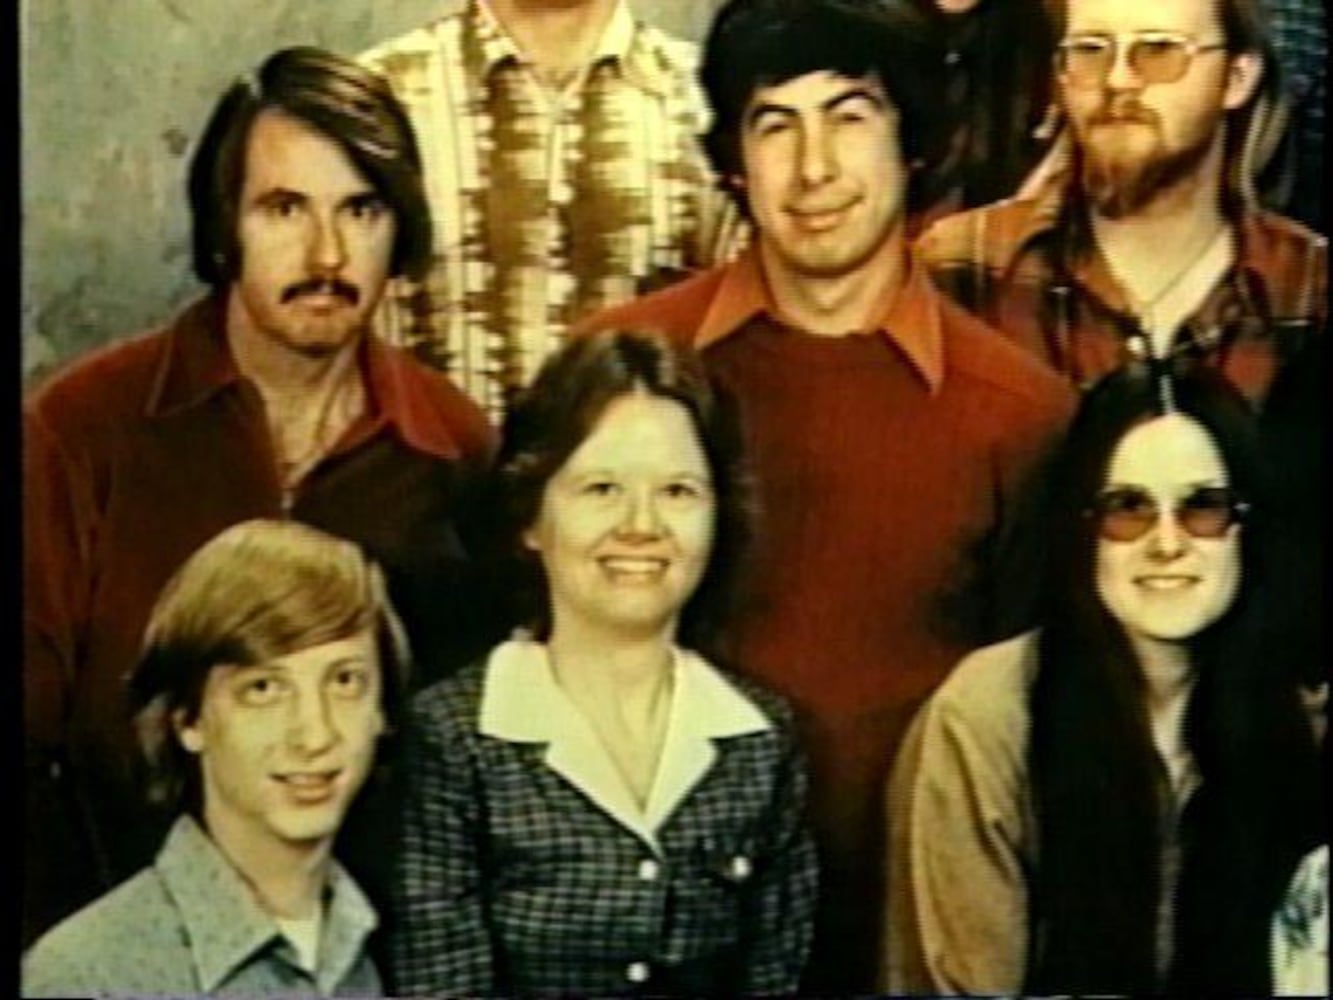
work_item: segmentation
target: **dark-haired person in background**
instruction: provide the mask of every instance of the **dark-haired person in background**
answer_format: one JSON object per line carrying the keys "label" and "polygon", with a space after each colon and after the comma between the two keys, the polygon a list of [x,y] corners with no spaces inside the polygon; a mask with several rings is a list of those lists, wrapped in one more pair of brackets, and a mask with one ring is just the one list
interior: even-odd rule
{"label": "dark-haired person in background", "polygon": [[351,802],[372,770],[378,739],[396,717],[410,669],[406,639],[386,595],[382,574],[357,546],[293,521],[253,520],[234,525],[200,548],[169,581],[151,615],[141,656],[129,681],[145,796],[173,813],[171,830],[152,864],[42,937],[23,958],[23,996],[280,995],[285,996],[381,995],[381,983],[365,949],[377,915],[351,877],[331,857],[331,846]]}
{"label": "dark-haired person in background", "polygon": [[1301,696],[1302,651],[1289,648],[1289,563],[1276,540],[1270,476],[1253,414],[1233,387],[1206,368],[1174,380],[1136,366],[1112,374],[1087,395],[1054,469],[1045,531],[1050,571],[1040,630],[977,651],[961,663],[922,711],[904,742],[889,790],[891,845],[885,989],[895,994],[1260,996],[1269,994],[1270,921],[1300,859],[1324,838],[1316,720]]}
{"label": "dark-haired person in background", "polygon": [[943,215],[1013,196],[1042,160],[1055,130],[1051,121],[1053,29],[1046,11],[1047,0],[885,0],[917,7],[928,24],[935,53],[931,72],[939,91],[933,127],[943,130],[940,159],[922,179],[921,203],[911,221],[916,232]]}
{"label": "dark-haired person in background", "polygon": [[1273,189],[1269,193],[1276,209],[1322,233],[1326,232],[1324,209],[1325,118],[1327,95],[1326,82],[1328,55],[1327,4],[1322,0],[1262,0],[1268,11],[1276,57],[1282,68],[1290,114],[1285,145],[1272,173]]}
{"label": "dark-haired person in background", "polygon": [[703,78],[716,117],[707,141],[714,165],[754,224],[753,248],[736,262],[592,319],[588,326],[662,330],[699,348],[710,371],[739,401],[761,506],[755,549],[736,616],[728,622],[729,661],[794,702],[811,757],[811,821],[821,853],[821,901],[807,991],[864,993],[873,984],[883,850],[881,790],[894,749],[914,709],[967,650],[1027,627],[1038,558],[1025,515],[1041,464],[1072,408],[1072,393],[1052,372],[941,296],[907,252],[904,217],[918,180],[907,164],[930,159],[922,118],[932,106],[922,63],[928,56],[915,12],[869,0],[734,0],[719,11],[706,43]]}
{"label": "dark-haired person in background", "polygon": [[437,673],[473,652],[466,637],[478,613],[457,599],[468,562],[454,519],[493,447],[493,435],[480,411],[441,376],[369,336],[367,324],[390,274],[420,272],[429,251],[430,229],[416,146],[405,114],[381,79],[348,60],[312,48],[280,51],[229,89],[217,105],[189,166],[195,272],[213,290],[160,329],[101,350],[55,375],[26,400],[24,410],[24,657],[26,786],[24,940],[147,863],[162,831],[133,789],[122,683],[135,658],[152,601],[168,577],[201,543],[229,525],[255,516],[290,517],[359,543],[382,565],[424,673]]}

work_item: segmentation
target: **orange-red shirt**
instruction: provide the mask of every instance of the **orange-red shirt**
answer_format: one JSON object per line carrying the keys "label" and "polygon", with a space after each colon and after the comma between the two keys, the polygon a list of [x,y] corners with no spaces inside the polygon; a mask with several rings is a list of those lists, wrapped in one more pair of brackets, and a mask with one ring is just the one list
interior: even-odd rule
{"label": "orange-red shirt", "polygon": [[1074,395],[1054,374],[938,294],[921,268],[909,263],[902,286],[887,296],[870,330],[839,337],[816,336],[794,328],[776,316],[753,251],[735,263],[592,318],[583,328],[626,328],[662,331],[698,346],[713,377],[738,397],[761,510],[743,604],[728,630],[728,659],[787,697],[799,711],[810,754],[812,823],[822,852],[823,903],[809,990],[872,990],[884,843],[879,795],[899,738],[914,710],[968,650],[1030,624],[1040,544],[1030,507],[1043,461],[1070,416]]}

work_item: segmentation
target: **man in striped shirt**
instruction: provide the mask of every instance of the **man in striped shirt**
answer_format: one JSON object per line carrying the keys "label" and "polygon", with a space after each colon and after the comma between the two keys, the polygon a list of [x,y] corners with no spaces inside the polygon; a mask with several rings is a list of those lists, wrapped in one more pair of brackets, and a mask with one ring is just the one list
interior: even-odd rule
{"label": "man in striped shirt", "polygon": [[408,109],[421,146],[432,216],[439,220],[429,273],[422,281],[399,281],[380,310],[381,333],[450,375],[496,420],[575,320],[730,257],[738,229],[695,141],[706,125],[706,106],[695,82],[697,47],[634,19],[627,0],[571,0],[558,4],[528,0],[469,0],[462,9],[362,54],[362,62],[384,74]]}

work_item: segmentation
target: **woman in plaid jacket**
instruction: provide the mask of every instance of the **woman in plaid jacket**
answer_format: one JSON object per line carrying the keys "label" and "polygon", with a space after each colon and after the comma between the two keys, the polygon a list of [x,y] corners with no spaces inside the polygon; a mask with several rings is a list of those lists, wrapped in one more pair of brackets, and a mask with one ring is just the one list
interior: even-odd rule
{"label": "woman in plaid jacket", "polygon": [[514,595],[527,603],[532,632],[499,645],[486,660],[420,693],[408,717],[402,839],[395,881],[393,968],[398,993],[459,995],[770,994],[795,991],[808,948],[816,880],[814,852],[804,824],[805,776],[789,710],[777,697],[720,671],[689,649],[704,646],[721,609],[746,525],[735,412],[707,381],[694,357],[662,338],[613,331],[576,340],[550,361],[507,418],[490,510]]}

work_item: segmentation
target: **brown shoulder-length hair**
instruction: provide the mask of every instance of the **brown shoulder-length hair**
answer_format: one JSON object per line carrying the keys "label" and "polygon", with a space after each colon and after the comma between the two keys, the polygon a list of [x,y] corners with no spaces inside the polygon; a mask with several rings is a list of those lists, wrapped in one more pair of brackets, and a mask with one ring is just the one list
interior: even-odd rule
{"label": "brown shoulder-length hair", "polygon": [[709,465],[716,505],[714,541],[704,576],[680,615],[680,639],[683,644],[719,656],[713,642],[735,596],[734,584],[750,537],[751,489],[743,462],[739,419],[733,398],[708,378],[695,351],[664,336],[650,333],[611,330],[576,338],[547,360],[531,386],[521,395],[505,419],[500,450],[489,485],[487,538],[506,598],[510,623],[544,638],[550,631],[549,592],[539,560],[522,542],[522,534],[536,522],[547,485],[594,428],[607,408],[616,399],[637,391],[677,401],[688,412]]}
{"label": "brown shoulder-length hair", "polygon": [[387,725],[392,726],[407,688],[411,667],[406,635],[388,599],[381,570],[356,545],[295,522],[257,519],[231,526],[198,549],[167,582],[151,614],[139,660],[128,681],[144,791],[150,803],[171,811],[184,808],[196,813],[201,805],[197,758],[180,747],[173,722],[179,715],[188,723],[197,718],[207,677],[215,667],[254,665],[372,630],[381,664],[381,700]]}
{"label": "brown shoulder-length hair", "polygon": [[420,152],[409,118],[385,79],[350,59],[318,48],[303,46],[283,49],[270,56],[254,73],[239,77],[217,102],[191,160],[187,186],[192,219],[193,268],[200,281],[221,289],[239,274],[240,254],[237,227],[249,137],[257,116],[266,109],[274,109],[302,121],[338,144],[394,213],[396,228],[389,273],[420,278],[428,267],[432,241],[431,217],[425,193]]}

